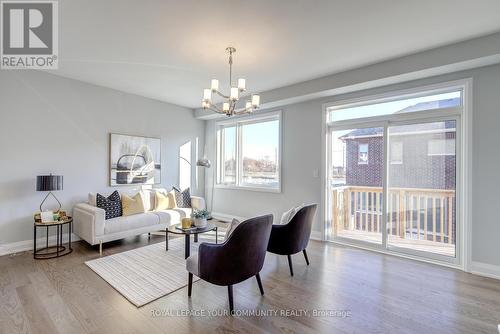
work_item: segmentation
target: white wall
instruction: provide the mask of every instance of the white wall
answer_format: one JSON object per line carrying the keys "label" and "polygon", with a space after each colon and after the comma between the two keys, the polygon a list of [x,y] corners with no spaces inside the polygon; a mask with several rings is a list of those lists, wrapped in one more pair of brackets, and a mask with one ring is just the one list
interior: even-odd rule
{"label": "white wall", "polygon": [[[193,162],[196,158],[194,153],[196,137],[200,140],[199,147],[204,148],[204,122],[194,119],[192,110],[174,105],[68,79],[37,71],[0,71],[0,245],[32,239],[32,216],[46,193],[35,192],[36,176],[40,174],[51,173],[64,175],[64,190],[56,193],[65,209],[71,209],[74,203],[86,200],[87,192],[94,191],[108,194],[112,190],[109,186],[109,133],[115,133],[159,137],[162,141],[162,186],[169,187],[178,183],[178,148],[190,140],[193,144]],[[204,191],[203,172],[200,172],[199,187],[193,192],[201,195]],[[131,192],[134,188],[125,186],[117,189]],[[193,182],[195,176],[193,167]]]}
{"label": "white wall", "polygon": [[[262,213],[273,213],[278,218],[283,211],[299,203],[321,202],[321,193],[323,189],[320,179],[313,177],[313,170],[323,168],[321,157],[322,141],[322,123],[321,116],[323,103],[414,87],[466,78],[473,78],[473,95],[472,200],[472,218],[471,225],[472,237],[471,258],[473,263],[485,264],[481,268],[488,268],[496,272],[492,276],[500,276],[500,245],[498,241],[500,234],[500,220],[497,207],[500,200],[500,149],[498,145],[500,141],[500,64],[466,71],[384,87],[288,105],[282,107],[284,124],[283,133],[283,192],[279,194],[223,189],[215,189],[214,204],[214,211],[233,215],[246,217]],[[206,139],[210,149],[210,158],[214,160],[214,120],[207,122]],[[313,228],[318,234],[323,228],[323,217],[319,215]],[[207,173],[206,194],[210,195],[211,179]],[[320,214],[325,210],[320,207]]]}

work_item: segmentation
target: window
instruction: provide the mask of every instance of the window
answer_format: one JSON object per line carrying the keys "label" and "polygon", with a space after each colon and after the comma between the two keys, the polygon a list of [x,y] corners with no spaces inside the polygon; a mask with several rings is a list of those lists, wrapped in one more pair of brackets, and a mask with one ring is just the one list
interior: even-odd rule
{"label": "window", "polygon": [[428,156],[450,156],[455,155],[455,138],[451,138],[453,139],[433,139],[428,141]]}
{"label": "window", "polygon": [[235,187],[276,191],[280,191],[280,175],[281,115],[280,111],[266,115],[249,117],[226,121],[217,123],[217,185]]}
{"label": "window", "polygon": [[355,103],[345,106],[329,107],[329,115],[330,121],[338,121],[358,119],[368,117],[396,114],[401,114],[412,113],[422,111],[460,107],[462,103],[461,91],[446,92],[406,98],[402,97],[398,97],[394,100],[385,102],[364,104],[359,105]]}
{"label": "window", "polygon": [[359,144],[358,147],[358,164],[368,164],[368,144]]}
{"label": "window", "polygon": [[393,164],[402,164],[403,162],[403,142],[399,141],[393,141],[395,142],[391,142],[390,151],[390,163]]}
{"label": "window", "polygon": [[325,205],[325,235],[326,239],[367,246],[381,248],[396,253],[431,259],[444,263],[461,264],[463,260],[457,251],[462,233],[462,228],[459,214],[463,175],[459,173],[458,163],[462,157],[465,140],[460,127],[467,123],[467,109],[463,102],[468,83],[441,84],[398,92],[390,92],[377,96],[340,101],[325,106],[325,134],[326,154]]}

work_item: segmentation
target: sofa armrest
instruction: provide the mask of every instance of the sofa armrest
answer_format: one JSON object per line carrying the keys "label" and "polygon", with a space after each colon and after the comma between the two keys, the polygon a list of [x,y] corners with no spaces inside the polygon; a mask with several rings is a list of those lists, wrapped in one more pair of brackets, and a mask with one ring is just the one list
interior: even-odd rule
{"label": "sofa armrest", "polygon": [[192,209],[198,210],[202,210],[207,208],[206,207],[205,199],[201,197],[195,196],[191,196],[191,205]]}
{"label": "sofa armrest", "polygon": [[104,235],[105,210],[85,203],[78,203],[73,209],[73,215],[74,231],[77,235],[85,240],[91,244],[95,244],[98,243],[98,237]]}

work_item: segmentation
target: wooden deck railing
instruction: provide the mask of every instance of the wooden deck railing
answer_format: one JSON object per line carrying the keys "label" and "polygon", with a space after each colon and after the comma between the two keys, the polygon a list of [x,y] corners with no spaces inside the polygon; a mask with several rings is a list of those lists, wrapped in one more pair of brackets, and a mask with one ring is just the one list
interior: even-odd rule
{"label": "wooden deck railing", "polygon": [[[387,219],[388,235],[419,240],[426,240],[443,243],[455,244],[455,190],[436,189],[389,188],[387,211]],[[332,201],[333,232],[335,237],[340,230],[355,230],[381,233],[382,213],[382,188],[376,187],[345,186],[333,188]]]}

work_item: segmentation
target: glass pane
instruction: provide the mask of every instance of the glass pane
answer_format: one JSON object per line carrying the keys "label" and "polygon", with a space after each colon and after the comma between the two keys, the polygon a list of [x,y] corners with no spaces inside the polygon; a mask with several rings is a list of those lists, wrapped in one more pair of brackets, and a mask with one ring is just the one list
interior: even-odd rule
{"label": "glass pane", "polygon": [[340,237],[375,243],[381,243],[382,239],[381,227],[382,221],[382,184],[384,169],[384,152],[383,128],[364,128],[348,130],[333,131],[331,145],[331,163],[329,173],[329,179],[331,192],[332,216],[332,227],[329,238]]}
{"label": "glass pane", "polygon": [[340,107],[334,107],[330,108],[329,117],[329,121],[337,121],[362,118],[367,117],[386,115],[400,113],[416,112],[426,110],[448,108],[461,106],[462,102],[461,95],[461,91],[456,91],[454,92],[437,94],[420,97],[367,105],[352,107],[348,107],[344,108]]}
{"label": "glass pane", "polygon": [[221,145],[218,146],[221,148],[220,162],[221,160],[220,177],[220,183],[229,184],[236,184],[236,126],[222,128],[220,132],[220,137]]}
{"label": "glass pane", "polygon": [[279,156],[279,120],[272,120],[258,123],[245,124],[241,126],[241,134],[242,142],[241,146],[242,152],[242,176],[241,181],[243,185],[247,185],[263,187],[278,188],[279,184],[278,162]]}
{"label": "glass pane", "polygon": [[393,156],[392,150],[398,148],[392,144],[402,143],[403,150],[400,164],[389,164],[388,236],[388,245],[455,257],[456,219],[456,157],[455,152],[456,130],[456,121],[451,120],[439,122],[425,123],[389,127],[389,157]]}

